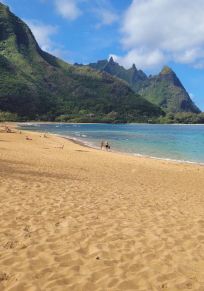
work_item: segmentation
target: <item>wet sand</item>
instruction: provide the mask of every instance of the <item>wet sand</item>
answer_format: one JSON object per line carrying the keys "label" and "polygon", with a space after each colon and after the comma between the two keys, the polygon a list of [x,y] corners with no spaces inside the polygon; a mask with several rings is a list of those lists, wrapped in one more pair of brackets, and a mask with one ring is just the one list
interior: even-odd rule
{"label": "wet sand", "polygon": [[[102,151],[85,147],[49,134],[47,139],[38,133],[8,133],[0,132],[0,267],[0,290],[16,290],[20,291],[49,290],[103,291],[110,290],[171,290],[204,290],[204,166],[183,164],[130,156]],[[26,136],[32,139],[26,141]]]}

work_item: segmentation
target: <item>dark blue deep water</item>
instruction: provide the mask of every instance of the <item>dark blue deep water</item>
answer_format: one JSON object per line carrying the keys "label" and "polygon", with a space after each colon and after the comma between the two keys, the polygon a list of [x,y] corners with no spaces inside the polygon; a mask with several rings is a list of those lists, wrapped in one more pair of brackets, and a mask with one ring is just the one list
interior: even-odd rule
{"label": "dark blue deep water", "polygon": [[49,132],[77,139],[89,145],[99,147],[101,140],[108,141],[110,144],[112,150],[119,151],[127,153],[145,155],[160,158],[184,161],[204,163],[204,125],[161,125],[139,124],[59,124],[25,124],[21,127],[34,131]]}

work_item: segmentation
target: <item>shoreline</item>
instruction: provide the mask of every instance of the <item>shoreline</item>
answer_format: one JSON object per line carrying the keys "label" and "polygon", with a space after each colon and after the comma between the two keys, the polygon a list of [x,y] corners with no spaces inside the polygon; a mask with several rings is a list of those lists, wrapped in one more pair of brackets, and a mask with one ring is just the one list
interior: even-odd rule
{"label": "shoreline", "polygon": [[[167,158],[161,158],[153,156],[151,156],[143,154],[135,153],[131,153],[114,150],[110,150],[106,152],[119,154],[137,158],[142,158],[155,160],[164,161],[172,163],[185,164],[189,164],[201,166],[204,166],[204,162],[198,162],[183,160],[179,160]],[[85,147],[98,150],[100,151],[101,150],[100,147],[95,146],[90,144],[89,143],[76,138],[77,139],[67,136],[56,134],[51,133],[47,132],[51,135],[55,135],[59,137],[59,138],[63,138],[68,140],[72,142],[82,146]]]}
{"label": "shoreline", "polygon": [[[124,155],[137,158],[143,158],[148,159],[161,161],[165,161],[171,163],[177,164],[182,164],[195,165],[203,167],[204,166],[204,162],[200,162],[184,160],[179,160],[171,158],[159,157],[142,154],[136,153],[130,153],[123,151],[114,150],[110,150],[107,152],[114,153]],[[88,141],[84,141],[76,137],[68,136],[61,135],[57,133],[47,132],[49,134],[55,136],[57,136],[64,139],[80,145],[84,147],[90,148],[92,149],[101,150],[100,147],[92,144]],[[53,124],[52,122],[48,123],[43,123],[45,122],[40,123],[36,122],[36,124]],[[33,130],[35,131],[29,130],[28,131],[33,132],[37,132],[42,133],[44,132]],[[80,123],[68,123],[74,125]],[[57,124],[68,124],[66,123],[54,123]],[[95,124],[93,123],[85,123],[88,124]],[[25,130],[21,128],[22,130],[27,131],[26,128]],[[18,125],[20,123],[17,123],[17,127]],[[182,124],[185,125],[189,125],[187,124]],[[175,125],[177,124],[173,124],[171,125]]]}
{"label": "shoreline", "polygon": [[[12,122],[18,124],[18,123],[33,124],[73,124],[71,125],[77,124],[81,125],[86,124],[116,124],[120,125],[123,124],[132,125],[136,124],[141,125],[162,125],[166,126],[170,125],[174,125],[195,126],[204,126],[204,123],[194,123],[196,124],[190,123],[149,123],[145,122],[141,123],[137,122],[127,123],[93,123],[95,122],[89,123],[85,123],[67,122],[48,121],[39,121],[41,122],[35,121],[28,121],[23,122]],[[4,123],[13,123],[9,121],[8,122],[4,121],[6,122],[1,122]]]}

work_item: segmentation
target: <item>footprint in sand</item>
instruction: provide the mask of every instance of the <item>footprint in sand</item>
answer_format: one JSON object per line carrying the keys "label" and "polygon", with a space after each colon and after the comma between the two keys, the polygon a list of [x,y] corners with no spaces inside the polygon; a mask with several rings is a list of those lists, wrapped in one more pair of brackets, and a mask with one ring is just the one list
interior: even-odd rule
{"label": "footprint in sand", "polygon": [[4,246],[5,249],[11,249],[15,248],[18,242],[16,241],[8,241]]}
{"label": "footprint in sand", "polygon": [[0,271],[0,282],[6,281],[10,279],[8,278],[10,277],[7,273],[3,272],[1,273]]}

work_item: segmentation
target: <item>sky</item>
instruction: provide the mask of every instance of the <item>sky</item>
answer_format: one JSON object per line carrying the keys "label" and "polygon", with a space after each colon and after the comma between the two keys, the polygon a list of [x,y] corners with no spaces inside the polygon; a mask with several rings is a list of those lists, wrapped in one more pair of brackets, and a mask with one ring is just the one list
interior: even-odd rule
{"label": "sky", "polygon": [[10,7],[11,11],[21,18],[28,24],[42,49],[61,58],[70,63],[81,63],[86,64],[113,56],[114,60],[127,68],[131,67],[134,62],[138,69],[142,69],[147,74],[158,74],[164,65],[168,65],[174,70],[193,100],[200,109],[204,111],[204,0],[198,0],[194,1],[188,0],[69,0],[0,0],[2,2]]}

